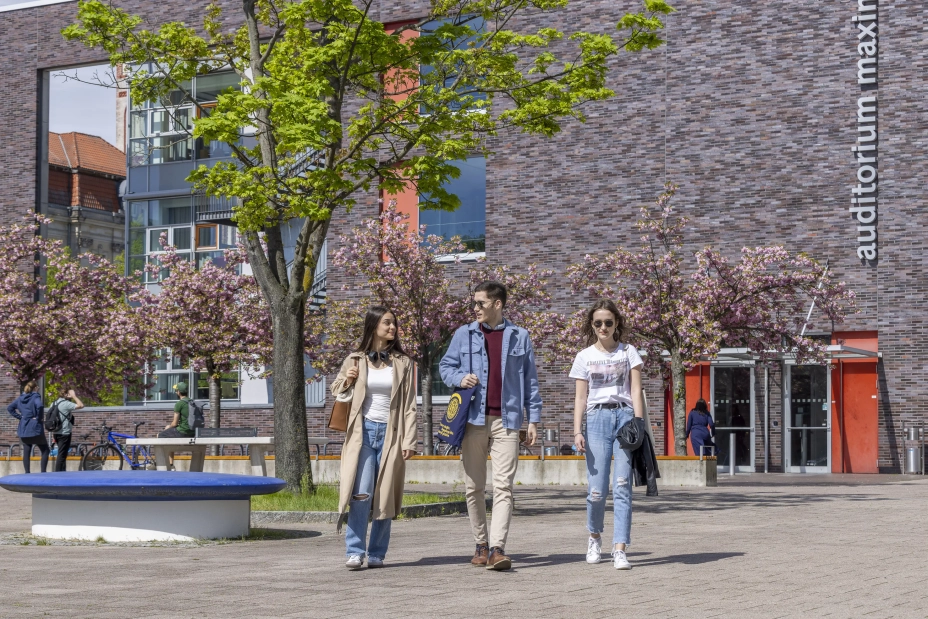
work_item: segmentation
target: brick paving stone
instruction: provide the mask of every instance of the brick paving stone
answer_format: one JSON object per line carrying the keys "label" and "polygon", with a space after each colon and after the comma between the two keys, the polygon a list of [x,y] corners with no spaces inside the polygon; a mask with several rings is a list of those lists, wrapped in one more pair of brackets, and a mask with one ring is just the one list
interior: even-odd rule
{"label": "brick paving stone", "polygon": [[[822,476],[815,479],[781,475],[751,475],[722,480],[716,489],[666,489],[656,500],[636,492],[630,572],[616,572],[608,559],[595,567],[585,563],[585,490],[581,487],[517,487],[516,510],[507,551],[514,557],[514,570],[501,574],[468,565],[473,548],[466,516],[395,521],[385,569],[350,572],[344,568],[344,538],[335,534],[333,525],[279,525],[293,538],[184,547],[0,545],[0,617],[123,617],[129,608],[138,617],[394,617],[409,616],[474,617],[492,612],[512,617],[606,617],[627,612],[622,592],[632,591],[635,617],[928,617],[928,603],[919,585],[928,579],[923,540],[928,539],[928,480],[887,476]],[[29,529],[30,497],[0,491],[0,539]],[[198,594],[167,594],[195,569]],[[61,574],[57,587],[49,575]]]}

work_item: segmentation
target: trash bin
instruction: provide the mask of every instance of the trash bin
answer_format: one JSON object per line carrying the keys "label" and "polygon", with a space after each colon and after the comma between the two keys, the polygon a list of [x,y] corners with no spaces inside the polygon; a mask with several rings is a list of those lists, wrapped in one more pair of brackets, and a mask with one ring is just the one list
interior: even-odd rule
{"label": "trash bin", "polygon": [[921,446],[911,446],[906,448],[905,457],[905,474],[917,474],[922,473],[922,460],[923,458]]}
{"label": "trash bin", "polygon": [[917,441],[921,439],[920,432],[921,428],[917,427],[909,427],[905,429],[905,440],[912,441]]}

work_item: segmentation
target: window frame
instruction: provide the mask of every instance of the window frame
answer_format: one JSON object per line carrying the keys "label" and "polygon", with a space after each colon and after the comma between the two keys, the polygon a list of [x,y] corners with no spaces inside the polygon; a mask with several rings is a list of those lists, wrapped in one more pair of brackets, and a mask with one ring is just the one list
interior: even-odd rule
{"label": "window frame", "polygon": [[[219,229],[218,224],[196,224],[195,236],[193,246],[193,251],[197,252],[204,251],[219,251]],[[200,229],[212,228],[214,232],[213,232],[215,244],[213,245],[200,245]]]}

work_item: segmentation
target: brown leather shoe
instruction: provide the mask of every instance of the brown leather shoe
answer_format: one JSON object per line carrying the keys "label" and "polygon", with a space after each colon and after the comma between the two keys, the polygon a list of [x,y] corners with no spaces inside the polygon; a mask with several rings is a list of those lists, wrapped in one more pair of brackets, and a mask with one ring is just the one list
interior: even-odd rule
{"label": "brown leather shoe", "polygon": [[477,567],[486,565],[488,561],[488,546],[478,544],[474,555],[471,561],[472,565]]}
{"label": "brown leather shoe", "polygon": [[505,555],[502,548],[495,547],[491,549],[486,565],[486,569],[491,570],[507,570],[511,568],[511,559]]}

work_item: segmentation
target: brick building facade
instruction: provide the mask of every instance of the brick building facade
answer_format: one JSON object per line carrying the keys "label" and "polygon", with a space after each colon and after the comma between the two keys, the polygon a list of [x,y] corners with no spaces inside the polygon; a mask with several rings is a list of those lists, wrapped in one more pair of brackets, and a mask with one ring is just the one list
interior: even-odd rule
{"label": "brick building facade", "polygon": [[[827,380],[813,398],[829,433],[827,470],[899,471],[902,424],[928,421],[928,352],[925,323],[928,220],[919,182],[925,177],[928,112],[924,107],[928,84],[923,68],[928,60],[928,5],[888,0],[855,24],[861,7],[875,7],[875,0],[809,4],[782,1],[741,3],[680,0],[667,22],[666,47],[612,59],[609,84],[617,93],[611,100],[586,107],[587,123],[568,123],[553,140],[509,134],[492,139],[486,167],[486,253],[488,260],[516,265],[535,263],[558,272],[587,253],[604,253],[637,240],[632,225],[640,204],[652,201],[666,180],[680,185],[675,204],[691,221],[687,237],[692,250],[709,244],[733,256],[745,245],[779,244],[829,262],[830,269],[857,293],[860,311],[834,334],[821,334],[859,350],[878,351],[883,356],[836,359],[824,374],[809,374],[808,385]],[[6,190],[0,200],[0,223],[12,222],[23,207],[42,204],[43,184],[36,174],[43,156],[42,79],[44,70],[104,59],[100,54],[66,42],[55,34],[73,18],[76,2],[0,12],[0,28],[8,76],[2,87],[6,117],[18,119],[0,145],[0,169]],[[876,96],[878,196],[877,260],[859,259],[861,218],[850,211],[853,188],[869,178],[851,147],[859,143],[859,98]],[[637,9],[637,3],[587,0],[559,13],[527,15],[515,28],[543,26],[609,32],[624,12]],[[787,427],[797,424],[787,376],[802,373],[784,364],[769,371],[770,471],[784,469]],[[765,426],[764,369],[758,366],[748,373],[749,425],[750,467],[763,471],[763,430]],[[573,389],[564,372],[543,367],[541,373],[546,420],[570,422]],[[156,23],[170,19],[198,23],[201,9],[171,0],[154,5],[136,0],[118,3]],[[858,48],[873,20],[878,23],[879,41],[877,83],[858,84],[864,53]],[[383,23],[423,17],[428,1],[383,2],[372,14]],[[690,394],[712,389],[726,379],[725,367],[752,367],[735,359],[691,372]],[[329,240],[332,252],[336,236],[361,218],[376,216],[380,205],[372,193],[347,217],[337,214]],[[647,393],[658,436],[662,441],[667,422],[658,414],[665,396],[660,381],[648,380]],[[574,298],[560,274],[554,285],[558,309],[572,309],[586,300]],[[861,447],[871,461],[855,463],[857,444],[849,426],[873,434],[874,444]],[[324,410],[310,410],[312,428],[322,427]],[[328,273],[330,295],[341,287],[337,273]],[[11,400],[16,387],[4,379],[0,391]],[[9,436],[13,424],[0,421],[0,435]]]}

